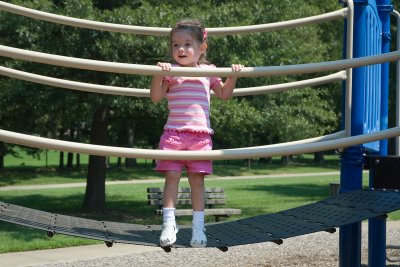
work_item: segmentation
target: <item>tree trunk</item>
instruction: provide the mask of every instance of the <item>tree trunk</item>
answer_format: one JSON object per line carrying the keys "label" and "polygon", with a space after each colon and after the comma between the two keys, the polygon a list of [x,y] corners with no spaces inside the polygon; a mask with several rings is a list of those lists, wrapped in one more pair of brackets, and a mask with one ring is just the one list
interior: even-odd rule
{"label": "tree trunk", "polygon": [[292,156],[281,156],[281,164],[284,165],[288,165],[290,164],[292,160]]}
{"label": "tree trunk", "polygon": [[272,158],[271,157],[268,157],[264,158],[259,158],[259,163],[262,164],[270,164],[272,162]]}
{"label": "tree trunk", "polygon": [[73,167],[73,153],[69,152],[67,155],[67,169],[72,169]]}
{"label": "tree trunk", "polygon": [[137,163],[135,158],[125,158],[125,167],[128,168],[132,168],[136,167]]}
{"label": "tree trunk", "polygon": [[80,164],[80,155],[78,152],[76,155],[76,169],[80,169],[81,165]]}
{"label": "tree trunk", "polygon": [[324,160],[324,153],[322,152],[316,152],[315,151],[314,156],[313,162],[316,163],[322,163]]}
{"label": "tree trunk", "polygon": [[[59,153],[59,168],[60,170],[64,169],[64,153],[65,152],[61,151]],[[64,138],[64,130],[60,130],[59,137],[60,140],[63,140]]]}
{"label": "tree trunk", "polygon": [[[66,168],[70,170],[73,169],[73,157],[74,157],[73,153],[69,152],[67,154],[67,163]],[[73,128],[70,128],[68,134],[68,140],[71,141],[75,141],[75,132]]]}
{"label": "tree trunk", "polygon": [[[80,170],[79,169],[81,168],[81,164],[80,155],[79,153],[76,153],[75,165],[76,169]],[[80,127],[77,127],[75,133],[75,141],[78,142],[80,141]]]}
{"label": "tree trunk", "polygon": [[[134,143],[134,132],[133,128],[128,128],[128,147],[133,147]],[[132,168],[136,167],[137,163],[135,158],[125,158],[125,167],[128,168]]]}
{"label": "tree trunk", "polygon": [[0,154],[0,172],[3,172],[5,170],[4,165],[4,155],[2,154]]}
{"label": "tree trunk", "polygon": [[64,153],[65,152],[61,151],[59,153],[59,168],[60,170],[64,169]]}
{"label": "tree trunk", "polygon": [[[106,162],[106,157],[102,156],[98,156],[90,155],[89,158],[87,178],[87,183],[84,201],[82,209],[87,212],[103,213],[106,209],[105,204],[106,197],[105,196]],[[107,145],[107,131],[109,115],[109,107],[104,106],[96,109],[93,119],[91,129],[91,144],[103,145]]]}

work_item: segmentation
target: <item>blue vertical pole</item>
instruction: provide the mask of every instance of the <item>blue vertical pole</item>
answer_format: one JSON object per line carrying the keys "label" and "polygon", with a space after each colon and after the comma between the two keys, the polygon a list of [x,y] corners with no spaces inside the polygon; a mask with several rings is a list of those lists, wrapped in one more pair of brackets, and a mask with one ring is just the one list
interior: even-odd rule
{"label": "blue vertical pole", "polygon": [[[361,266],[361,222],[351,224],[340,227],[339,236],[339,267],[346,267]],[[342,155],[341,160],[340,192],[342,193],[362,188],[362,176],[363,154],[364,149],[360,146],[356,146],[347,148]]]}
{"label": "blue vertical pole", "polygon": [[[360,145],[351,147],[345,149],[341,157],[340,193],[342,193],[362,188],[362,176],[364,147]],[[346,267],[361,266],[361,222],[351,224],[340,227],[339,236],[339,267]],[[364,99],[365,81],[366,67],[362,67],[353,69],[351,115],[351,136],[363,134],[364,128]],[[365,47],[366,39],[366,8],[369,4],[368,0],[354,0],[354,10],[353,57],[360,57],[365,56],[366,51]]]}
{"label": "blue vertical pole", "polygon": [[[375,267],[386,266],[386,217],[377,217],[369,220],[368,228],[369,227],[368,249],[369,253],[368,262],[368,266]],[[382,27],[382,48],[381,52],[384,53],[390,52],[390,14],[393,9],[393,7],[390,0],[377,0],[376,2],[379,16]],[[381,103],[380,130],[384,130],[388,128],[388,111],[389,89],[389,63],[383,63],[381,66]],[[386,139],[380,141],[379,151],[379,155],[384,156],[388,154],[388,142]],[[373,179],[375,177],[369,177]]]}
{"label": "blue vertical pole", "polygon": [[[390,43],[391,39],[390,28],[390,15],[393,10],[393,5],[391,5],[391,0],[377,0],[377,5],[379,17],[381,21],[382,27],[382,53],[390,52]],[[380,130],[384,130],[388,129],[388,123],[389,89],[389,63],[381,63],[381,111],[380,126]],[[379,155],[388,155],[388,139],[380,140],[380,148]]]}

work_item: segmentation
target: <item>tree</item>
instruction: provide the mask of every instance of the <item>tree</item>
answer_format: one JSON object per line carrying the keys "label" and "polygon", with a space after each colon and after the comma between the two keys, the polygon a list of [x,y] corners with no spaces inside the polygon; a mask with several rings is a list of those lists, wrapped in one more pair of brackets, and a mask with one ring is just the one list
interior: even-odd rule
{"label": "tree", "polygon": [[[0,110],[1,126],[7,129],[53,137],[71,138],[75,128],[82,134],[74,139],[79,142],[89,142],[93,144],[131,146],[156,148],[167,113],[166,103],[154,104],[147,99],[143,99],[68,91],[9,79],[1,79],[1,100],[7,103],[7,108]],[[170,27],[177,21],[186,17],[201,18],[207,27],[213,27],[260,24],[299,18],[337,9],[333,4],[312,4],[303,0],[296,1],[284,0],[263,1],[257,0],[245,6],[227,0],[196,1],[166,1],[155,0],[139,1],[126,1],[56,0],[24,1],[18,0],[13,3],[53,13],[74,17],[121,24]],[[329,86],[322,86],[316,91],[308,89],[260,96],[239,97],[227,102],[213,100],[212,115],[216,148],[267,144],[304,138],[328,132],[337,127],[337,117],[332,115],[337,106]],[[98,31],[64,26],[6,13],[0,19],[0,34],[3,44],[38,51],[81,58],[152,65],[168,58],[168,37],[144,36]],[[241,63],[247,66],[262,66],[304,63],[336,59],[331,43],[335,39],[335,47],[339,45],[337,35],[329,32],[331,28],[320,26],[312,26],[276,32],[226,36],[210,36],[208,59],[219,67],[224,67],[234,63]],[[86,71],[1,59],[9,66],[44,75],[98,84],[143,88],[149,88],[150,77]],[[90,156],[87,178],[87,187],[83,208],[88,211],[105,212],[106,157]],[[240,78],[237,87],[245,87],[285,82],[312,77],[314,75],[294,76],[286,77]],[[29,104],[23,104],[20,99],[29,99]],[[21,120],[15,114],[27,114]]]}

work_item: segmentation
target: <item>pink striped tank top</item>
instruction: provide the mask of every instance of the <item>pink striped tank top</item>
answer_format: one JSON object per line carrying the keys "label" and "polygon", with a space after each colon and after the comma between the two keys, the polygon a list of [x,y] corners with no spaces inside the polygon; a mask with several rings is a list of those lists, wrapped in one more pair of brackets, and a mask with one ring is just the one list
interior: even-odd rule
{"label": "pink striped tank top", "polygon": [[[165,76],[164,80],[169,84],[169,88],[167,94],[169,113],[168,119],[164,127],[165,130],[187,131],[213,133],[213,131],[210,126],[210,87],[211,89],[220,84],[221,79],[217,77],[189,77],[169,76]],[[198,68],[215,68],[215,65],[210,65],[200,64]]]}

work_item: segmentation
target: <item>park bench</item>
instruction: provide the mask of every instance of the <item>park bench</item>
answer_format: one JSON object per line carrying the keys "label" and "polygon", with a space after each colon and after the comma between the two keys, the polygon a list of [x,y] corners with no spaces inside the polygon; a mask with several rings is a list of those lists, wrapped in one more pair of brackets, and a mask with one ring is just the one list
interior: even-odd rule
{"label": "park bench", "polygon": [[[205,188],[205,202],[206,206],[205,213],[206,216],[214,216],[217,223],[220,219],[220,217],[228,217],[231,215],[236,215],[241,214],[241,209],[227,208],[221,208],[220,206],[226,204],[225,199],[225,194],[223,188]],[[192,216],[191,199],[191,188],[179,188],[178,192],[177,203],[177,208],[175,214],[176,217],[185,216]],[[163,188],[147,188],[148,205],[157,206],[156,213],[158,215],[162,215],[163,199]],[[214,206],[218,204],[218,207]]]}

